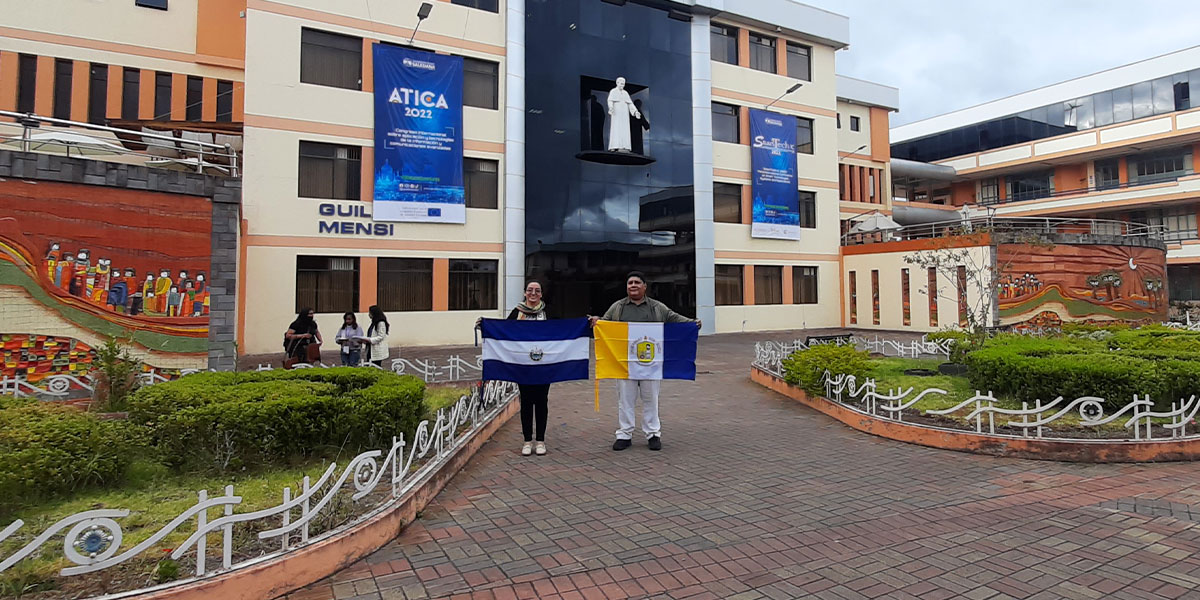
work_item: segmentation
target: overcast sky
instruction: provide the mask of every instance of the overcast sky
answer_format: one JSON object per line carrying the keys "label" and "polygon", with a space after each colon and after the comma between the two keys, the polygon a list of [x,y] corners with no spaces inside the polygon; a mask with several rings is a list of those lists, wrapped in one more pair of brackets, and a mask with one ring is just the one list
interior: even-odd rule
{"label": "overcast sky", "polygon": [[1200,44],[1200,3],[1191,0],[1160,5],[1147,0],[957,0],[802,0],[807,4],[850,17],[850,48],[837,53],[837,73],[900,88],[901,111],[893,116],[892,125],[903,124],[1054,83]]}

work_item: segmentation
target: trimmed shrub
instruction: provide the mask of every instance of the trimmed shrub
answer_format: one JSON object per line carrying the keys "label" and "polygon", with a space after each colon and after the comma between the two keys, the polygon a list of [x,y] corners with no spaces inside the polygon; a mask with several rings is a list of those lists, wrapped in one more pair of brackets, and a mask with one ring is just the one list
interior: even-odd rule
{"label": "trimmed shrub", "polygon": [[798,350],[783,360],[782,364],[785,382],[803,389],[810,395],[819,396],[825,393],[822,377],[826,370],[835,375],[842,374],[853,375],[861,381],[866,377],[872,367],[868,352],[857,350],[854,346],[844,345],[821,344],[813,346],[806,350]]}
{"label": "trimmed shrub", "polygon": [[211,466],[224,470],[257,466],[269,461],[307,455],[332,447],[351,453],[388,444],[392,435],[411,435],[424,414],[424,383],[412,376],[401,376],[375,369],[333,368],[329,369],[300,369],[288,371],[200,373],[138,390],[129,401],[131,421],[147,427],[152,444],[161,452],[163,460],[172,465]]}
{"label": "trimmed shrub", "polygon": [[74,407],[54,403],[0,397],[0,506],[13,506],[99,484],[113,484],[121,479],[133,455],[134,443],[131,429],[124,422],[104,420]]}

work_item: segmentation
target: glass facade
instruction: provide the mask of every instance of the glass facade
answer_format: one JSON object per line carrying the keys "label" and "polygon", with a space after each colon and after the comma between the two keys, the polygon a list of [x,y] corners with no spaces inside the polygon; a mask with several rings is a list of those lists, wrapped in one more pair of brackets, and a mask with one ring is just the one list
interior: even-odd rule
{"label": "glass facade", "polygon": [[983,151],[1191,108],[1197,104],[1191,99],[1200,94],[1200,68],[1021,112],[1017,114],[970,125],[913,140],[892,144],[892,157],[927,162]]}
{"label": "glass facade", "polygon": [[[621,6],[593,0],[530,0],[526,5],[526,48],[529,57],[541,57],[526,64],[526,165],[548,175],[526,178],[526,213],[527,275],[542,282],[551,316],[562,317],[602,314],[612,302],[624,296],[624,275],[635,268],[646,273],[650,295],[689,317],[695,313],[695,271],[691,88],[690,23],[668,18],[667,11],[631,2]],[[616,77],[625,77],[631,97],[653,127],[641,131],[644,153],[656,160],[644,166],[611,165],[575,158],[590,135],[596,105],[603,106]]]}

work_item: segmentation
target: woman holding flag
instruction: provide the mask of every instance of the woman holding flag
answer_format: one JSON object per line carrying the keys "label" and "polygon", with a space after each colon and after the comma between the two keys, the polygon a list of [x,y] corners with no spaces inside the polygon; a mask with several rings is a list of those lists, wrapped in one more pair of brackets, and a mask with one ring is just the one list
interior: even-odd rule
{"label": "woman holding flag", "polygon": [[[546,454],[545,435],[548,413],[548,393],[550,384],[518,383],[520,399],[520,413],[524,442],[520,452],[524,457],[535,453],[540,456]],[[527,282],[524,292],[524,301],[518,304],[508,315],[507,320],[528,320],[543,321],[547,320],[546,307],[542,297],[542,288],[539,282],[531,280]],[[481,317],[476,326],[480,327],[483,321]]]}

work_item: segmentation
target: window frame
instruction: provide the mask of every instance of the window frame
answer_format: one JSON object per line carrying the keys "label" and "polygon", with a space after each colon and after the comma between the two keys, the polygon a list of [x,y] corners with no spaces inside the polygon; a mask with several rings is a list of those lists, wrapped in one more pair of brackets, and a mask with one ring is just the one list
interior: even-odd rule
{"label": "window frame", "polygon": [[56,58],[54,62],[54,69],[52,117],[57,119],[70,120],[71,114],[74,61],[67,59]]}
{"label": "window frame", "polygon": [[[295,309],[297,313],[304,308],[311,308],[314,312],[322,314],[333,314],[354,311],[359,309],[361,264],[358,256],[302,255],[296,255],[295,264]],[[312,298],[302,298],[301,284],[302,280],[301,273],[317,273],[316,286],[306,293],[312,293]],[[347,298],[329,299],[322,303],[321,273],[328,273],[329,281],[325,282],[328,287],[324,294],[329,295],[339,290],[350,295],[348,303],[342,304]],[[324,259],[327,265],[322,268],[301,266],[302,259]],[[334,269],[334,259],[352,261],[353,269]],[[334,278],[334,273],[350,273],[349,277]]]}
{"label": "window frame", "polygon": [[799,228],[813,229],[817,228],[817,196],[816,192],[805,190],[799,190],[798,203]]}
{"label": "window frame", "polygon": [[[499,188],[500,180],[498,160],[470,157],[463,157],[463,175],[465,208],[498,209]],[[494,166],[494,170],[489,172],[478,167],[489,164]],[[483,185],[487,181],[478,181],[482,179],[486,180],[489,176],[493,180],[491,185]],[[481,192],[480,189],[491,190]],[[477,198],[480,194],[484,197]]]}
{"label": "window frame", "polygon": [[755,305],[783,305],[783,266],[775,265],[755,265],[754,270],[754,281]]}
{"label": "window frame", "polygon": [[89,63],[89,79],[88,122],[94,124],[107,124],[107,97],[109,65],[100,63]]}
{"label": "window frame", "polygon": [[[713,222],[723,223],[742,224],[742,202],[743,184],[723,182],[713,182]],[[727,217],[718,217],[729,212],[729,204],[734,207],[735,216],[732,220]],[[718,193],[718,189],[724,189],[724,193]],[[717,202],[719,197],[723,199],[722,203]]]}
{"label": "window frame", "polygon": [[[812,82],[812,47],[807,45],[789,40],[786,40],[787,75],[791,78]],[[794,68],[793,70],[793,56],[798,57],[803,56],[805,76],[797,76]],[[802,53],[793,49],[803,49]]]}
{"label": "window frame", "polygon": [[[711,60],[722,63],[737,66],[739,58],[738,37],[738,27],[715,23],[710,23],[710,58]],[[716,38],[727,39],[732,41],[732,46],[727,42],[720,45],[725,51],[721,53],[724,55],[729,55],[728,49],[732,48],[732,56],[723,56],[729,60],[718,59],[711,49],[718,47],[718,44],[714,43]],[[721,32],[715,31],[718,29],[724,30]]]}
{"label": "window frame", "polygon": [[[778,73],[777,52],[778,38],[750,30],[748,31],[749,41],[748,48],[749,52],[748,61],[749,68],[763,72]],[[770,64],[768,69],[763,63],[764,61]]]}
{"label": "window frame", "polygon": [[[309,27],[301,27],[299,81],[306,84],[358,91],[362,91],[363,79],[362,69],[363,61],[363,41],[361,37],[331,32]],[[315,48],[325,48],[327,52],[341,52],[348,56],[353,55],[357,57],[357,69],[354,77],[356,84],[350,84],[348,79],[324,79],[318,71],[316,63],[312,62],[316,57],[308,53]],[[321,37],[327,42],[340,40],[344,47],[330,43],[321,43]],[[352,48],[352,41],[356,41],[356,47]]]}
{"label": "window frame", "polygon": [[170,72],[154,71],[155,76],[154,101],[154,112],[153,121],[167,120],[171,121],[173,87],[172,82],[173,78]]}
{"label": "window frame", "polygon": [[168,0],[135,0],[135,6],[138,7],[167,11],[168,9]]}
{"label": "window frame", "polygon": [[[499,88],[500,71],[498,62],[469,57],[462,57],[463,63],[463,105],[490,110],[498,110]],[[491,97],[487,100],[482,100],[468,96],[468,79],[474,80],[481,78],[490,79]],[[485,65],[488,70],[484,70]]]}
{"label": "window frame", "polygon": [[186,76],[185,93],[186,100],[184,119],[190,122],[198,122],[203,120],[203,90],[204,78],[199,76],[190,75]]}
{"label": "window frame", "polygon": [[233,118],[233,99],[235,82],[226,80],[217,80],[216,85],[217,90],[216,101],[216,122],[232,122]]}
{"label": "window frame", "polygon": [[850,130],[854,132],[859,132],[861,128],[861,120],[859,116],[850,115]]}
{"label": "window frame", "polygon": [[[433,310],[433,288],[432,284],[434,265],[434,258],[386,257],[378,257],[377,262],[376,294],[380,308],[386,312],[427,312]],[[427,290],[424,294],[416,293],[409,296],[417,303],[406,305],[398,301],[410,299],[401,294],[393,293],[396,287],[410,290],[416,286],[420,291]],[[418,269],[413,267],[420,263]]]}
{"label": "window frame", "polygon": [[[449,259],[447,290],[447,311],[483,311],[499,309],[499,261],[494,259]],[[469,279],[473,276],[483,275],[484,284],[474,283]],[[477,307],[473,301],[472,292],[483,295]],[[466,290],[455,290],[459,286],[464,286]],[[465,265],[472,265],[469,269],[460,268]],[[468,300],[465,304],[461,303],[464,298]]]}
{"label": "window frame", "polygon": [[37,56],[21,52],[18,56],[17,81],[17,112],[26,113],[36,113],[36,93],[38,73],[37,64]]}
{"label": "window frame", "polygon": [[[305,140],[299,140],[298,151],[297,198],[357,201],[361,200],[362,147]],[[310,160],[328,160],[331,164],[330,196],[325,196],[306,193],[313,191],[304,189],[305,180],[303,174],[312,172],[311,165],[306,169],[306,158]],[[343,170],[345,198],[338,195],[339,166]],[[332,152],[331,157],[314,152],[320,148],[329,148]],[[347,156],[343,158],[338,156],[339,150],[346,150]],[[358,158],[350,157],[357,150]]]}
{"label": "window frame", "polygon": [[122,94],[121,119],[129,121],[139,119],[140,103],[140,90],[141,70],[136,68],[126,67],[122,67]]}
{"label": "window frame", "polygon": [[[744,265],[716,264],[714,270],[715,306],[739,306],[744,305]],[[727,288],[733,288],[736,290],[723,291]],[[728,295],[730,297],[723,297],[723,293]]]}
{"label": "window frame", "polygon": [[[802,154],[813,155],[815,152],[815,120],[811,118],[796,116],[797,123],[796,154]],[[804,129],[801,124],[807,124],[808,140],[806,143],[802,142],[800,132]]]}
{"label": "window frame", "polygon": [[819,304],[819,267],[808,265],[792,265],[793,275],[792,281],[793,291],[793,304]]}
{"label": "window frame", "polygon": [[[713,140],[726,143],[740,143],[741,136],[740,125],[740,106],[723,102],[712,101],[710,109],[713,117],[713,121],[712,134]],[[718,132],[717,121],[718,116],[724,119],[732,117],[733,129],[733,140],[718,138],[717,133]],[[718,113],[717,107],[729,108],[733,111],[732,115],[725,113]]]}

